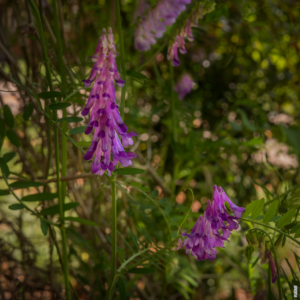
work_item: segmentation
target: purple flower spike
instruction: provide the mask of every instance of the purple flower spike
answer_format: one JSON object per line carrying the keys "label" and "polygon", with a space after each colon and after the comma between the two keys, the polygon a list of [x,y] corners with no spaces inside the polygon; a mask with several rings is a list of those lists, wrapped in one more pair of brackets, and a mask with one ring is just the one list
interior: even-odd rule
{"label": "purple flower spike", "polygon": [[232,230],[237,229],[239,225],[235,220],[239,219],[240,217],[230,215],[227,211],[225,205],[225,201],[229,201],[222,195],[224,194],[227,196],[221,187],[214,186],[213,201],[208,200],[206,210],[202,217],[200,214],[190,234],[184,233],[181,235],[187,238],[183,241],[179,240],[177,245],[173,250],[178,250],[185,246],[186,250],[186,254],[190,254],[200,261],[208,259],[211,261],[215,260],[217,252],[216,247],[224,247],[224,241],[226,241],[230,235]]}
{"label": "purple flower spike", "polygon": [[267,253],[266,252],[268,259],[269,257],[269,261],[272,277],[272,283],[274,284],[276,282],[277,278],[277,270],[275,262],[270,250],[268,250]]}
{"label": "purple flower spike", "polygon": [[191,92],[192,89],[194,84],[192,79],[189,74],[185,73],[178,81],[174,87],[174,91],[178,93],[178,96],[179,100],[183,100],[183,99],[187,94]]}
{"label": "purple flower spike", "polygon": [[135,48],[140,51],[145,51],[150,50],[152,44],[156,44],[156,39],[162,37],[166,30],[166,26],[170,26],[175,22],[177,18],[186,8],[187,4],[191,3],[191,0],[162,0],[157,3],[156,7],[148,12],[140,21],[137,29],[135,33]]}
{"label": "purple flower spike", "polygon": [[[114,37],[111,29],[109,29],[107,34],[104,29],[98,43],[97,48],[93,56],[91,57],[94,62],[94,66],[88,79],[83,81],[85,86],[90,86],[92,83],[92,89],[88,101],[81,113],[84,117],[91,111],[90,121],[88,126],[85,131],[85,134],[90,134],[95,129],[93,135],[93,141],[89,149],[84,155],[84,159],[88,161],[94,159],[91,169],[92,173],[103,175],[106,169],[109,177],[114,170],[116,165],[119,161],[124,167],[132,165],[132,158],[137,156],[130,152],[127,154],[123,148],[133,144],[132,136],[136,136],[136,133],[127,133],[127,128],[120,116],[115,98],[115,83],[119,86],[124,86],[125,81],[120,78],[115,59],[117,55],[114,42]],[[120,140],[118,134],[120,135],[122,142]]]}
{"label": "purple flower spike", "polygon": [[[185,36],[191,43],[194,39],[194,38],[192,34],[191,27],[198,27],[198,19],[204,17],[202,16],[214,10],[215,4],[212,0],[211,2],[206,2],[204,6],[203,6],[202,2],[201,4],[200,2],[191,15],[186,21],[186,22],[185,26],[181,29],[175,38],[174,42],[169,45],[168,57],[167,58],[172,61],[173,66],[179,66],[180,64],[179,60],[177,56],[177,49],[178,47],[181,54],[185,54],[187,52],[185,48],[185,40],[184,42]],[[187,4],[182,1],[181,5]]]}

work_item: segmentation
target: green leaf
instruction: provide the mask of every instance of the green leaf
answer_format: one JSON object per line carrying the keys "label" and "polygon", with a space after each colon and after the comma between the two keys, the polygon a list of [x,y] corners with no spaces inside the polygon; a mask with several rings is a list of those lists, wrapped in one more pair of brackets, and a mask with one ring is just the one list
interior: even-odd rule
{"label": "green leaf", "polygon": [[34,108],[33,104],[31,102],[25,109],[23,114],[23,118],[25,121],[29,120],[29,119],[31,116],[33,112]]}
{"label": "green leaf", "polygon": [[2,172],[3,176],[4,174],[7,179],[10,174],[10,171],[7,165],[5,160],[3,159],[5,158],[0,158],[0,168]]}
{"label": "green leaf", "polygon": [[10,195],[10,192],[6,190],[0,190],[0,196]]}
{"label": "green leaf", "polygon": [[132,175],[145,173],[145,170],[136,168],[120,168],[116,170],[115,169],[115,173],[119,175]]}
{"label": "green leaf", "polygon": [[[52,215],[59,214],[60,212],[59,208],[59,204],[57,204],[44,209],[39,213],[42,215]],[[77,202],[71,202],[73,203],[68,203],[63,205],[63,211],[67,211],[77,207],[80,204]]]}
{"label": "green leaf", "polygon": [[251,215],[251,219],[255,219],[259,216],[263,209],[265,201],[263,197],[262,199],[255,201],[256,203],[252,211]]}
{"label": "green leaf", "polygon": [[67,133],[69,129],[68,127],[68,123],[65,121],[63,121],[61,125],[61,128],[64,133]]}
{"label": "green leaf", "polygon": [[242,109],[238,108],[237,110],[236,108],[236,112],[237,112],[241,115],[241,119],[244,126],[249,130],[253,132],[256,131],[256,127],[250,122],[246,114]]}
{"label": "green leaf", "polygon": [[112,241],[109,235],[105,234],[107,235],[105,235],[110,244],[112,244]]}
{"label": "green leaf", "polygon": [[154,273],[156,272],[156,269],[152,268],[132,268],[128,270],[127,273],[139,274],[143,274]]}
{"label": "green leaf", "polygon": [[122,248],[118,248],[118,255],[122,263],[123,262],[125,261],[124,257],[125,257],[124,253],[124,249]]}
{"label": "green leaf", "polygon": [[278,201],[274,201],[268,208],[264,217],[263,222],[265,223],[269,223],[272,219],[275,216],[278,205]]}
{"label": "green leaf", "polygon": [[84,225],[92,226],[96,226],[98,225],[94,222],[84,219],[77,217],[65,217],[65,221],[66,220],[77,222]]}
{"label": "green leaf", "polygon": [[71,103],[55,103],[48,105],[48,108],[51,110],[60,110],[68,107],[71,106]]}
{"label": "green leaf", "polygon": [[41,182],[25,181],[16,181],[12,183],[11,182],[10,187],[14,188],[18,188],[23,189],[23,188],[36,187],[42,186],[45,184]]}
{"label": "green leaf", "polygon": [[59,197],[58,196],[57,193],[36,193],[38,194],[34,194],[26,196],[22,198],[22,201],[27,202],[43,201],[52,200]]}
{"label": "green leaf", "polygon": [[5,125],[1,117],[0,119],[0,138],[4,138],[6,136],[5,129]]}
{"label": "green leaf", "polygon": [[69,132],[69,134],[79,134],[84,133],[86,128],[88,127],[86,126],[79,126],[81,127],[76,127],[71,129]]}
{"label": "green leaf", "polygon": [[10,152],[5,154],[4,153],[3,158],[7,164],[12,158],[13,160],[13,157],[17,154],[14,152]]}
{"label": "green leaf", "polygon": [[288,224],[289,224],[292,219],[295,215],[296,210],[294,209],[292,209],[290,210],[282,216],[280,220],[279,220],[277,224],[277,228],[280,229],[282,228]]}
{"label": "green leaf", "polygon": [[45,218],[40,218],[40,224],[42,232],[44,235],[45,236],[47,235],[48,231],[48,223],[43,219]]}
{"label": "green leaf", "polygon": [[295,234],[294,237],[295,238],[299,238],[300,236],[300,229],[298,229]]}
{"label": "green leaf", "polygon": [[126,73],[126,75],[136,79],[143,80],[148,80],[147,76],[146,76],[143,74],[142,73],[131,70],[127,70]]}
{"label": "green leaf", "polygon": [[259,201],[257,200],[252,202],[246,206],[245,211],[243,214],[243,217],[246,217],[251,214],[256,204],[256,201]]}
{"label": "green leaf", "polygon": [[137,247],[138,251],[140,250],[138,244],[138,239],[136,235],[132,232],[131,228],[129,228],[130,234],[133,240],[136,247]]}
{"label": "green leaf", "polygon": [[9,139],[11,143],[17,147],[20,147],[21,145],[18,135],[11,129],[9,129],[6,133],[7,138]]}
{"label": "green leaf", "polygon": [[42,92],[38,94],[39,98],[46,99],[59,98],[63,97],[63,94],[61,92],[57,91],[50,91],[46,92]]}
{"label": "green leaf", "polygon": [[300,222],[290,230],[290,233],[294,233],[300,229]]}
{"label": "green leaf", "polygon": [[285,127],[281,125],[281,128],[285,135],[288,143],[293,147],[295,151],[298,156],[300,155],[300,142],[299,138],[300,134],[300,127],[292,126],[288,128],[285,128]]}
{"label": "green leaf", "polygon": [[8,105],[4,105],[3,114],[4,112],[4,120],[7,125],[11,128],[15,127],[14,126],[14,118],[12,113]]}
{"label": "green leaf", "polygon": [[84,147],[90,147],[91,146],[91,142],[80,141],[76,143],[77,146]]}
{"label": "green leaf", "polygon": [[156,189],[152,191],[151,195],[154,199],[155,198],[157,197],[159,193],[157,189]]}
{"label": "green leaf", "polygon": [[10,210],[18,210],[24,208],[24,205],[19,203],[15,203],[17,204],[13,204],[8,207]]}
{"label": "green leaf", "polygon": [[57,122],[61,122],[66,121],[68,123],[79,122],[83,121],[83,118],[79,117],[65,117],[58,119]]}
{"label": "green leaf", "polygon": [[77,232],[72,229],[68,227],[67,229],[66,227],[66,233],[69,235],[71,235],[76,238],[77,241],[89,248],[90,248],[90,246],[82,236],[77,233]]}
{"label": "green leaf", "polygon": [[126,300],[126,298],[127,298],[125,285],[121,277],[119,277],[118,280],[118,288],[120,295],[120,299],[122,300]]}

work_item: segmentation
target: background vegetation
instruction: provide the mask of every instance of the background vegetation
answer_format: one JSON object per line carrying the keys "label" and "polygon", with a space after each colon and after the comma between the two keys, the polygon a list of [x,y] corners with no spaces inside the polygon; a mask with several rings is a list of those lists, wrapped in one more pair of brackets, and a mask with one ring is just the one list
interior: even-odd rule
{"label": "background vegetation", "polygon": [[[299,86],[300,62],[300,25],[299,2],[295,0],[273,1],[238,0],[218,1],[215,10],[199,20],[199,27],[192,30],[196,41],[186,43],[187,54],[180,55],[181,67],[171,67],[166,57],[169,39],[182,24],[175,23],[149,52],[136,51],[133,42],[141,1],[127,0],[120,2],[126,69],[126,88],[124,118],[127,127],[138,134],[131,149],[137,156],[133,166],[146,171],[142,175],[117,175],[118,281],[112,294],[114,299],[254,299],[291,299],[295,285],[299,287],[299,209],[300,183],[299,166],[300,144]],[[112,27],[119,54],[119,36],[117,28],[118,8],[116,1],[46,0],[36,1],[37,12],[33,9],[35,1],[0,1],[0,103],[1,167],[0,194],[0,299],[65,299],[66,293],[62,265],[67,254],[72,299],[104,299],[110,283],[112,206],[110,181],[105,176],[99,177],[90,173],[91,163],[83,160],[83,153],[89,145],[90,137],[83,134],[80,126],[86,126],[87,120],[74,119],[70,123],[55,120],[55,112],[46,107],[50,102],[42,93],[52,90],[58,92],[56,100],[72,103],[67,109],[57,111],[59,118],[68,116],[79,117],[90,89],[83,87],[81,80],[86,78],[92,66],[89,58],[93,53],[103,28]],[[198,261],[181,251],[173,251],[170,243],[191,207],[191,211],[181,231],[190,230],[199,215],[205,211],[207,199],[211,199],[214,184],[220,185],[237,205],[245,207],[251,202],[264,198],[262,209],[247,208],[249,221],[243,220],[239,229],[233,233],[225,248],[220,250],[215,261]],[[251,260],[244,253],[248,245],[245,235],[252,227],[267,230],[275,246],[280,269],[281,295],[276,284],[270,284],[268,264],[255,263],[259,253],[256,246]],[[173,91],[173,85],[187,71],[195,81],[193,91],[181,102]],[[56,176],[59,172],[66,213],[64,223],[67,245],[64,253],[58,205]],[[144,272],[131,269],[144,264]],[[121,100],[121,89],[117,87],[117,100]],[[60,157],[55,158],[56,146],[60,149]],[[42,35],[37,14],[41,17]],[[46,48],[41,47],[44,38]],[[119,71],[121,62],[117,56]],[[158,1],[149,1],[152,6]]]}

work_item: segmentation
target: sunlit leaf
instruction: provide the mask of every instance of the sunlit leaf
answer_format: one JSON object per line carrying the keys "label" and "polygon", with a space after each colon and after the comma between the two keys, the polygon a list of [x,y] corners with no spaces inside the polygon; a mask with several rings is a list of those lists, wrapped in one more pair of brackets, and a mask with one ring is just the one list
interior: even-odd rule
{"label": "sunlit leaf", "polygon": [[282,228],[291,222],[292,219],[295,215],[296,210],[294,209],[292,209],[290,210],[282,216],[282,218],[278,221],[277,226],[278,229],[281,229]]}
{"label": "sunlit leaf", "polygon": [[274,216],[275,216],[278,205],[278,201],[273,201],[275,202],[272,202],[268,208],[264,217],[263,222],[266,223],[270,222]]}
{"label": "sunlit leaf", "polygon": [[254,202],[256,202],[256,203],[252,211],[251,216],[252,219],[255,219],[259,216],[263,209],[265,201],[264,202],[264,198],[261,199]]}

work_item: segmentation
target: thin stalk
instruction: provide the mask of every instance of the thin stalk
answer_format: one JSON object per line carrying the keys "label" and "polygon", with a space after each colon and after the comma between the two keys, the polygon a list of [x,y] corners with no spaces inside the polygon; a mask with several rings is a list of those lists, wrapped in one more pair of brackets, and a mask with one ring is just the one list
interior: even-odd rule
{"label": "thin stalk", "polygon": [[173,142],[176,143],[178,139],[177,136],[176,116],[176,99],[174,91],[174,68],[170,60],[170,85],[171,103],[171,112],[172,124]]}
{"label": "thin stalk", "polygon": [[262,226],[273,230],[276,231],[281,234],[286,236],[288,238],[292,240],[299,245],[300,245],[300,241],[299,241],[296,239],[292,237],[288,234],[274,227],[267,225],[263,223],[259,222],[249,219],[244,218],[240,218],[240,220],[253,223],[257,224]]}
{"label": "thin stalk", "polygon": [[[60,176],[59,155],[59,150],[58,131],[56,127],[54,128],[55,148],[55,156],[56,168],[57,186],[57,190],[59,201],[60,223],[60,227],[62,242],[63,258],[62,256],[63,264],[63,268],[65,284],[66,294],[67,300],[71,300],[69,281],[68,257],[67,252],[67,246],[65,229],[64,224],[64,215],[63,204],[62,193],[60,185]],[[57,118],[57,113],[55,113],[55,121]]]}
{"label": "thin stalk", "polygon": [[126,85],[127,87],[126,78],[126,74],[125,57],[124,42],[122,28],[121,19],[120,0],[116,0],[116,6],[117,26],[119,39],[120,49],[121,69],[122,78],[125,82],[125,84],[123,88],[122,87],[121,98],[120,109],[119,109],[121,117],[123,120],[125,103]]}
{"label": "thin stalk", "polygon": [[[55,31],[57,46],[58,65],[61,78],[61,82],[62,92],[65,98],[67,90],[66,74],[64,65],[63,54],[63,49],[60,31],[59,17],[58,12],[57,1],[53,1],[53,9],[54,17]],[[62,137],[62,143],[61,148],[62,146],[61,152],[62,150],[61,157],[61,176],[64,177],[66,176],[67,166],[67,139],[63,134]],[[64,203],[66,192],[66,182],[62,182],[61,186],[62,196],[62,202]],[[66,108],[64,109],[63,110],[63,117],[67,116]],[[63,26],[63,24],[60,25]]]}
{"label": "thin stalk", "polygon": [[105,299],[110,299],[113,289],[115,283],[116,275],[116,270],[117,250],[117,215],[116,194],[116,178],[113,172],[112,175],[110,179],[111,185],[112,205],[112,228],[111,226],[112,232],[112,245],[111,266],[111,278],[108,291],[107,292]]}

